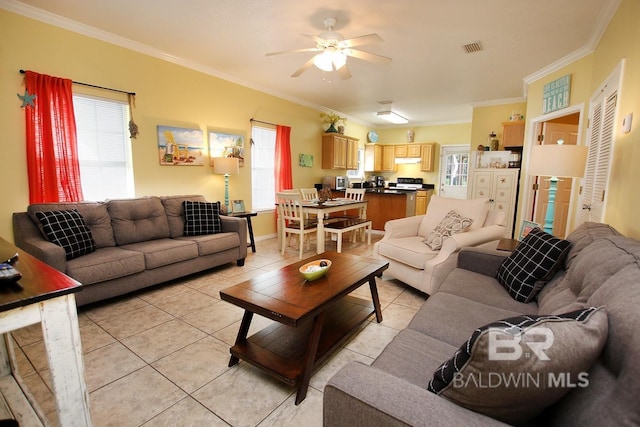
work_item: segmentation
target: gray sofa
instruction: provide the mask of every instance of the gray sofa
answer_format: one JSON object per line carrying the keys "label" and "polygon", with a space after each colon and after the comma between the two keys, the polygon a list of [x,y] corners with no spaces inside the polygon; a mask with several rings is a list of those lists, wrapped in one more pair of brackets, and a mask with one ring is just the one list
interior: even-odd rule
{"label": "gray sofa", "polygon": [[[588,386],[573,387],[561,398],[525,421],[525,425],[566,426],[628,426],[640,424],[640,319],[640,242],[621,236],[608,225],[585,222],[566,238],[573,243],[563,266],[540,292],[535,300],[525,304],[512,299],[495,278],[499,266],[506,254],[500,251],[466,247],[459,253],[458,266],[446,279],[438,291],[429,297],[406,328],[396,336],[370,366],[351,361],[330,379],[324,391],[324,426],[389,426],[426,425],[431,426],[506,425],[499,420],[470,409],[427,390],[435,371],[459,349],[479,327],[498,320],[520,315],[559,314],[591,306],[604,307],[606,314],[602,339],[607,341],[595,353],[588,369]],[[526,405],[510,409],[526,411]],[[570,354],[570,360],[578,359],[579,354]],[[557,338],[553,346],[564,344]],[[500,408],[502,401],[492,403]]]}
{"label": "gray sofa", "polygon": [[[110,200],[103,202],[88,202],[30,205],[26,212],[13,213],[14,240],[17,246],[60,271],[79,281],[83,286],[83,290],[75,295],[78,306],[117,296],[194,273],[232,262],[242,267],[247,253],[247,228],[245,219],[221,216],[222,233],[193,236],[184,236],[185,218],[183,204],[184,200],[204,202],[205,198],[199,195],[173,196]],[[62,247],[48,241],[40,230],[34,212],[68,210],[77,210],[90,230],[97,248],[94,252],[68,260]]]}

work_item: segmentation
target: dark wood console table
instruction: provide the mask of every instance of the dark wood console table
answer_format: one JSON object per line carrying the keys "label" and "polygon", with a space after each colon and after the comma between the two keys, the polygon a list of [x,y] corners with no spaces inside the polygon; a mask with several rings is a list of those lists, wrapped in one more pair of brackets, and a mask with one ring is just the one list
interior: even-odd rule
{"label": "dark wood console table", "polygon": [[50,425],[24,386],[15,366],[12,341],[8,335],[11,331],[37,323],[41,323],[59,421],[59,425],[76,427],[92,425],[89,406],[89,397],[84,378],[84,366],[74,293],[82,289],[79,283],[0,238],[0,260],[7,260],[18,252],[20,258],[13,266],[24,276],[17,283],[7,282],[0,282],[0,332],[3,336],[0,340],[0,394],[6,403],[11,415],[16,418],[20,425],[31,426]]}

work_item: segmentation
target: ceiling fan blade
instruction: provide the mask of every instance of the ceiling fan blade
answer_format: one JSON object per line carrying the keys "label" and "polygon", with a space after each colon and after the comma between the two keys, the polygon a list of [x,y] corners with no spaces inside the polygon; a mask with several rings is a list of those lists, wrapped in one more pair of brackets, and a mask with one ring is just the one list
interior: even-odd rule
{"label": "ceiling fan blade", "polygon": [[318,44],[324,44],[326,41],[323,39],[315,35],[307,34],[300,34],[303,36],[309,38],[313,40]]}
{"label": "ceiling fan blade", "polygon": [[293,50],[282,51],[272,52],[265,54],[265,56],[271,56],[283,54],[297,53],[304,52],[314,52],[322,50],[315,47],[313,48],[305,48]]}
{"label": "ceiling fan blade", "polygon": [[351,78],[352,76],[346,64],[336,70],[338,73],[341,79],[344,80]]}
{"label": "ceiling fan blade", "polygon": [[360,59],[380,64],[389,64],[392,60],[391,58],[384,56],[370,53],[354,49],[347,49],[343,52],[348,56],[351,56]]}
{"label": "ceiling fan blade", "polygon": [[347,47],[351,47],[361,45],[373,43],[383,42],[383,40],[377,33],[360,36],[345,40],[342,41],[341,44]]}
{"label": "ceiling fan blade", "polygon": [[314,56],[304,64],[304,65],[291,75],[291,77],[297,77],[299,76],[313,65],[313,61],[315,57],[316,56]]}

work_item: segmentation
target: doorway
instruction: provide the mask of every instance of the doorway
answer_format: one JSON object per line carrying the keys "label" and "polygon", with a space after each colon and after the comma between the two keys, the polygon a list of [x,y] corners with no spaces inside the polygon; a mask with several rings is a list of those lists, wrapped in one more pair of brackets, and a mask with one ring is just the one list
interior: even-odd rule
{"label": "doorway", "polygon": [[470,145],[448,145],[442,147],[442,155],[440,173],[440,185],[439,196],[452,198],[463,199],[467,199],[467,192],[470,156]]}
{"label": "doorway", "polygon": [[[564,145],[578,144],[582,127],[583,105],[572,107],[534,119],[532,123],[530,140],[535,141],[535,144],[556,144],[560,139]],[[542,227],[548,204],[549,177],[527,176],[524,180],[526,192],[524,196],[525,206],[523,210],[525,214],[524,220],[531,220],[537,223]],[[576,180],[569,178],[562,178],[558,183],[558,190],[556,194],[553,228],[552,235],[560,237],[564,237],[567,233],[571,213],[575,211],[574,207],[577,202],[576,188]]]}

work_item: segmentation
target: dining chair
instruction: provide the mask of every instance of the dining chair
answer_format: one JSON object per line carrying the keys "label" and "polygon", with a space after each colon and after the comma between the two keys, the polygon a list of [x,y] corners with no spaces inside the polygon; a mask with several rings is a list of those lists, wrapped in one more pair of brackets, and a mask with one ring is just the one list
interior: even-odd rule
{"label": "dining chair", "polygon": [[[276,201],[278,208],[278,220],[282,231],[281,254],[284,255],[286,248],[290,243],[291,236],[296,233],[299,237],[299,259],[302,259],[305,236],[317,232],[317,222],[308,220],[304,215],[302,203],[303,200],[300,192],[295,193],[290,192],[276,192]],[[307,250],[310,250],[310,242],[311,236],[307,236]]]}

